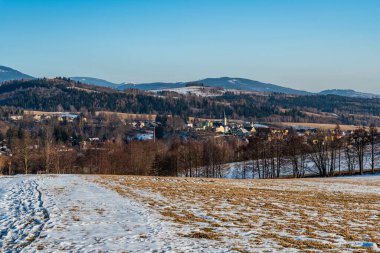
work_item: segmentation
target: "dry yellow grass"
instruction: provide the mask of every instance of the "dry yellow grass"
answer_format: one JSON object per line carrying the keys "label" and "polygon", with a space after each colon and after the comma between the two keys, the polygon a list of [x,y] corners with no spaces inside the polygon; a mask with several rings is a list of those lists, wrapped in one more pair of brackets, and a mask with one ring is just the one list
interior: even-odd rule
{"label": "dry yellow grass", "polygon": [[101,176],[95,181],[114,190],[120,194],[139,201],[156,210],[165,219],[172,221],[179,228],[187,228],[191,233],[181,233],[179,236],[213,240],[217,240],[234,250],[242,252],[247,252],[270,245],[275,250],[281,250],[289,248],[312,252],[340,252],[344,251],[367,252],[371,249],[358,246],[358,242],[371,242],[380,244],[380,178],[376,177],[369,179],[363,178],[345,179],[297,179],[275,180],[238,180],[170,178],[123,176]]}

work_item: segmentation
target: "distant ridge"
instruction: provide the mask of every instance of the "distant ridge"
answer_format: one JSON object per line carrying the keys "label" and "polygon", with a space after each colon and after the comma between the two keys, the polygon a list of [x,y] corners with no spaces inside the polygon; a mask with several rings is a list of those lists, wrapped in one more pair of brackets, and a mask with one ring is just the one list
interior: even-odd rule
{"label": "distant ridge", "polygon": [[221,87],[225,89],[232,89],[249,91],[264,92],[272,92],[288,94],[305,95],[312,94],[306,91],[293,89],[273,84],[260,82],[258,81],[242,78],[220,77],[222,78],[209,78],[198,81],[208,86],[215,87]]}
{"label": "distant ridge", "polygon": [[93,85],[105,87],[115,88],[117,89],[120,84],[113,83],[105,80],[96,78],[88,77],[70,77],[71,80],[78,81],[84,84],[88,84]]}
{"label": "distant ridge", "polygon": [[[269,92],[273,92],[289,94],[305,95],[312,94],[308,92],[284,87],[272,84],[241,78],[222,77],[220,78],[208,78],[195,81],[203,84],[206,86],[213,87],[219,87],[225,89],[241,90],[246,91]],[[144,90],[160,90],[178,88],[185,87],[188,82],[167,83],[159,82],[154,83],[148,83],[128,85],[120,86],[121,89],[132,88]]]}
{"label": "distant ridge", "polygon": [[331,89],[329,90],[325,90],[319,93],[319,94],[326,95],[333,95],[349,97],[366,98],[380,98],[380,95],[378,95],[370,93],[366,93],[355,91],[351,89]]}
{"label": "distant ridge", "polygon": [[28,79],[33,79],[35,78],[31,76],[23,73],[14,69],[8,67],[2,66],[0,66],[0,83],[7,81],[15,80]]}
{"label": "distant ridge", "polygon": [[[232,90],[251,91],[258,92],[279,93],[297,95],[330,95],[359,98],[380,98],[380,95],[355,91],[351,89],[332,89],[326,90],[316,93],[284,87],[279,85],[261,82],[244,78],[223,77],[217,78],[206,78],[201,80],[185,82],[172,82],[174,83],[164,82],[140,83],[139,84],[129,83],[120,83],[120,84],[97,78],[89,77],[82,77],[70,77],[71,80],[86,84],[110,88],[118,90],[133,89],[156,91],[161,90],[166,90],[186,87],[186,84],[193,82],[201,83],[205,85],[205,86],[222,88],[226,90]],[[35,79],[33,77],[11,68],[3,66],[0,66],[0,83],[5,81],[25,79]]]}

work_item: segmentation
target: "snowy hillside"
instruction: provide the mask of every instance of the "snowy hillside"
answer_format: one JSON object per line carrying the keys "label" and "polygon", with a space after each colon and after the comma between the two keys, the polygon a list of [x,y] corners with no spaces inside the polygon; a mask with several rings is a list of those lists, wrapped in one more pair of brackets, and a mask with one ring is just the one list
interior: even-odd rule
{"label": "snowy hillside", "polygon": [[233,180],[112,176],[41,175],[31,176],[0,177],[0,252],[7,252],[218,252],[302,252],[306,249],[317,252],[324,252],[330,250],[352,252],[378,251],[379,234],[378,225],[380,221],[380,176],[331,179],[272,180]]}
{"label": "snowy hillside", "polygon": [[77,81],[82,83],[85,84],[93,85],[98,86],[105,87],[116,88],[120,85],[115,83],[114,83],[101,79],[89,77],[70,77],[71,80]]}
{"label": "snowy hillside", "polygon": [[184,87],[168,89],[157,90],[156,92],[163,91],[170,91],[178,93],[184,95],[190,95],[188,94],[195,95],[205,97],[211,97],[220,96],[224,94],[227,90],[221,89],[223,88],[203,87],[195,86],[191,86],[189,87]]}
{"label": "snowy hillside", "polygon": [[198,243],[195,239],[185,238],[171,239],[177,236],[170,223],[161,219],[159,213],[146,207],[132,198],[119,196],[115,191],[107,189],[78,176],[18,176],[14,177],[0,177],[0,252],[14,252],[42,250],[46,252],[105,252],[121,252],[127,250],[128,252],[183,251],[203,249],[213,246],[209,242]]}

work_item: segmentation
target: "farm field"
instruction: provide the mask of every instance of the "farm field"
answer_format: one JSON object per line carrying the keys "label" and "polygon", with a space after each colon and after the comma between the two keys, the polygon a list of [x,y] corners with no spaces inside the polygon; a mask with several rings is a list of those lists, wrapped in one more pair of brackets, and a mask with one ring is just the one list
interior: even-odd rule
{"label": "farm field", "polygon": [[380,175],[353,177],[305,179],[257,180],[245,180],[172,178],[125,176],[36,175],[28,176],[0,177],[0,252],[7,252],[211,252],[377,252],[380,241]]}
{"label": "farm field", "polygon": [[100,177],[98,182],[118,192],[123,196],[129,196],[149,206],[161,214],[164,220],[171,221],[175,227],[179,237],[199,238],[203,241],[207,240],[211,243],[218,242],[218,247],[224,247],[237,252],[296,252],[300,251],[319,252],[366,252],[370,250],[378,250],[376,244],[380,239],[380,177],[362,177],[327,179],[279,180],[249,180],[243,181],[208,179],[159,178],[129,177]]}

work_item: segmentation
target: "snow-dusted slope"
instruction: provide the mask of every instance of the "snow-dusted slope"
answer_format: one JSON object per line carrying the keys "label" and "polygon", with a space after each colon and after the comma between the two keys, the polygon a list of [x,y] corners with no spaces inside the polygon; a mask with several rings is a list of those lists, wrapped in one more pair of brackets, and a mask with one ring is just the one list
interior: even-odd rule
{"label": "snow-dusted slope", "polygon": [[[211,244],[217,242],[218,248],[214,249],[219,252],[378,252],[380,213],[380,176],[365,177],[267,180],[230,180],[210,178],[171,178],[124,176],[105,176],[100,179],[111,189],[115,189],[122,195],[130,196],[154,209],[159,210],[162,215],[177,224],[181,231],[182,236],[196,237],[200,243],[206,240]],[[229,249],[226,251],[220,248],[224,246]]]}
{"label": "snow-dusted slope", "polygon": [[115,83],[114,83],[101,79],[89,77],[70,77],[71,80],[78,81],[84,84],[94,85],[97,86],[115,88],[115,89],[120,85]]}
{"label": "snow-dusted slope", "polygon": [[96,183],[90,182],[93,178],[70,175],[52,176],[42,175],[35,176],[0,177],[0,252],[34,252],[38,250],[45,252],[181,252],[202,251],[212,252],[217,246],[207,243],[197,243],[195,239],[187,238],[177,238],[176,232],[171,226],[170,222],[162,221],[158,213],[127,197],[122,197],[116,192],[102,187]]}
{"label": "snow-dusted slope", "polygon": [[219,89],[208,87],[191,86],[189,87],[185,87],[169,89],[156,90],[159,91],[170,91],[185,95],[189,95],[190,94],[205,97],[212,97],[224,95],[223,94],[227,91],[221,88]]}
{"label": "snow-dusted slope", "polygon": [[127,176],[40,175],[30,176],[0,177],[0,252],[262,252],[304,252],[308,250],[315,252],[378,252],[380,212],[380,176],[365,177],[276,180],[234,180],[187,178],[166,178]]}

